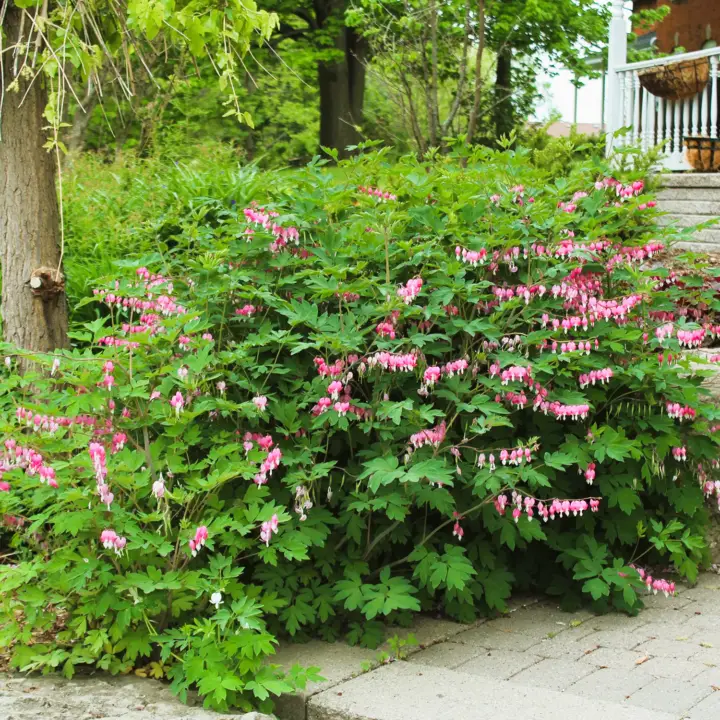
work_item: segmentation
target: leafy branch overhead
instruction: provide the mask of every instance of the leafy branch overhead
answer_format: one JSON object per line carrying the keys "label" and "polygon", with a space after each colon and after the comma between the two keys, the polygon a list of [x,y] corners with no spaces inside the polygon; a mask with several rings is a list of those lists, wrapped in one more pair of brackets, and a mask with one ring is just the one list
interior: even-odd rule
{"label": "leafy branch overhead", "polygon": [[147,57],[158,52],[186,51],[194,59],[206,58],[211,62],[226,97],[227,113],[244,122],[251,122],[251,117],[239,106],[238,83],[242,73],[243,57],[252,46],[267,41],[278,24],[277,15],[258,8],[254,0],[191,0],[187,2],[168,0],[131,0],[127,3],[107,0],[92,3],[69,0],[1,0],[0,21],[7,15],[19,14],[18,32],[3,36],[3,50],[12,54],[13,61],[5,66],[5,88],[9,93],[19,89],[19,78],[44,74],[54,91],[47,112],[48,122],[56,127],[62,120],[68,92],[82,108],[82,88],[92,85],[100,96],[108,92],[117,92],[129,98],[135,94],[139,71],[152,78],[152,69]]}

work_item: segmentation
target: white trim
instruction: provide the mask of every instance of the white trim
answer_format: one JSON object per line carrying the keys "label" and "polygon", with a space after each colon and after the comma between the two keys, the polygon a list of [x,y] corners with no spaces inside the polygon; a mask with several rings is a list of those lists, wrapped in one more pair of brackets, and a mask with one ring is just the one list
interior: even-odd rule
{"label": "white trim", "polygon": [[624,72],[675,64],[680,62],[687,61],[720,55],[720,47],[707,49],[688,53],[677,54],[662,58],[639,62],[619,65],[612,69],[616,72]]}

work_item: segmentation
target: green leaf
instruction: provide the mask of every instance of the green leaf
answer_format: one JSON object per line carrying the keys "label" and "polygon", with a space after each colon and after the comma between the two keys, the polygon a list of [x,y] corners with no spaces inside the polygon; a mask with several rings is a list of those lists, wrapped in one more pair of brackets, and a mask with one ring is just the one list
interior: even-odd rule
{"label": "green leaf", "polygon": [[594,600],[597,600],[604,596],[608,596],[610,591],[608,584],[599,577],[595,577],[585,582],[583,586],[583,592],[590,593]]}

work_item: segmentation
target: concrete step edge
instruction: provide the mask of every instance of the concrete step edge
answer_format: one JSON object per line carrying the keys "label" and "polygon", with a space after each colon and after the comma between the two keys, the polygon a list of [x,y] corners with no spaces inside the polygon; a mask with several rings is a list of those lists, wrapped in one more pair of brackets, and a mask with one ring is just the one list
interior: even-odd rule
{"label": "concrete step edge", "polygon": [[662,211],[674,214],[683,214],[704,215],[712,218],[720,216],[720,194],[717,200],[713,201],[688,199],[679,200],[671,199],[661,199],[659,203],[659,207]]}
{"label": "concrete step edge", "polygon": [[585,720],[677,720],[677,715],[645,708],[638,705],[620,704],[538,687],[530,686],[416,663],[396,662],[378,668],[310,698],[307,708],[307,720],[443,720],[454,718],[461,720],[563,720],[567,718],[581,718]]}
{"label": "concrete step edge", "polygon": [[689,187],[700,188],[720,188],[720,174],[710,173],[679,173],[675,174],[666,174],[661,176],[660,181],[663,186],[667,188],[685,188]]}

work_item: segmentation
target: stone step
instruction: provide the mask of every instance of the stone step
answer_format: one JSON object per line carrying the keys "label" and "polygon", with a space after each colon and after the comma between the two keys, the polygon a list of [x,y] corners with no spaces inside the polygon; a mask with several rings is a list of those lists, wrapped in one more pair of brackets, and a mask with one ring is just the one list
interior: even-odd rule
{"label": "stone step", "polygon": [[720,216],[720,191],[718,191],[717,196],[714,200],[682,199],[660,199],[659,206],[660,210],[673,214],[686,215],[700,215],[705,216],[709,219]]}
{"label": "stone step", "polygon": [[649,709],[641,705],[616,703],[544,688],[541,684],[529,686],[418,663],[397,662],[381,667],[312,697],[307,705],[307,720],[563,720],[574,718],[585,720],[677,720],[680,714]]}
{"label": "stone step", "polygon": [[[668,214],[658,218],[658,223],[665,226],[688,227],[692,227],[715,219],[717,216],[712,216],[693,214]],[[720,230],[720,224],[717,229]]]}
{"label": "stone step", "polygon": [[681,188],[666,188],[662,189],[658,192],[657,197],[661,204],[665,201],[709,201],[720,202],[720,188],[701,188],[683,187]]}
{"label": "stone step", "polygon": [[666,174],[662,176],[661,181],[662,185],[667,188],[720,188],[720,174],[716,173],[674,173],[672,174]]}

